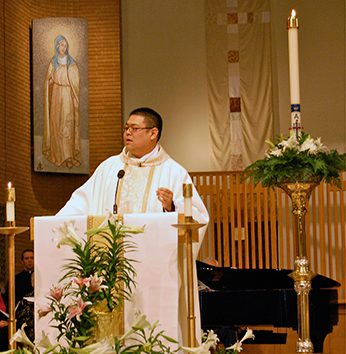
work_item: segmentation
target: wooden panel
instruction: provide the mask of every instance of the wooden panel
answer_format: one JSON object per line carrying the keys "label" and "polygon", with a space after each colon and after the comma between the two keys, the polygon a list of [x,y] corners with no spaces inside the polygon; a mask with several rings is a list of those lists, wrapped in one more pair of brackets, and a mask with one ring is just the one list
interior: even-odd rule
{"label": "wooden panel", "polygon": [[[288,196],[280,189],[269,189],[243,182],[241,172],[194,172],[190,174],[209,211],[210,221],[199,257],[200,260],[210,259],[216,261],[220,266],[242,268],[264,268],[293,269],[296,252],[296,232],[291,209],[292,205]],[[322,183],[313,192],[308,204],[308,210],[306,216],[306,236],[307,252],[312,271],[329,277],[339,281],[342,285],[339,292],[339,303],[346,303],[346,274],[345,205],[346,183],[344,174],[342,189]]]}

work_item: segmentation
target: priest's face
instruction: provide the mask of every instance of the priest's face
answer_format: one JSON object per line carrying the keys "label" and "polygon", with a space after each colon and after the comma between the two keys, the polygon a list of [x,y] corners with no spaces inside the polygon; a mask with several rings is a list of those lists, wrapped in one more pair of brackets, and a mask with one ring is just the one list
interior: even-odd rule
{"label": "priest's face", "polygon": [[124,128],[124,144],[129,152],[135,157],[139,158],[152,151],[156,145],[158,140],[158,130],[155,126],[154,128],[145,117],[138,115],[131,115],[127,121]]}

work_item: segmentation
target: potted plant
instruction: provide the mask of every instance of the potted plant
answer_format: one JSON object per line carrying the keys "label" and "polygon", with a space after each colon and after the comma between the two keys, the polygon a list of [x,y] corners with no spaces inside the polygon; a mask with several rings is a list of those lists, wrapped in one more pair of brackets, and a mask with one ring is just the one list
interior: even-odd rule
{"label": "potted plant", "polygon": [[59,330],[58,340],[63,338],[70,342],[73,347],[77,345],[82,346],[93,340],[100,340],[105,337],[120,333],[122,307],[123,301],[129,298],[135,283],[135,270],[130,259],[125,256],[134,250],[134,245],[129,239],[129,235],[143,232],[143,228],[134,228],[125,226],[120,221],[109,219],[106,225],[88,231],[86,240],[81,239],[77,234],[73,222],[66,223],[61,227],[54,230],[57,238],[57,246],[68,245],[72,247],[73,257],[67,261],[63,268],[64,274],[59,283],[51,288],[48,298],[50,302],[48,307],[39,311],[39,315],[43,316],[51,313],[54,320],[52,325]]}
{"label": "potted plant", "polygon": [[288,182],[313,182],[318,184],[322,181],[341,186],[340,172],[346,170],[346,154],[340,154],[335,150],[330,150],[322,143],[320,138],[314,139],[307,133],[302,132],[298,138],[293,134],[286,138],[281,135],[275,142],[267,141],[269,147],[264,159],[258,160],[246,167],[244,171],[244,176],[256,184],[260,183],[265,187],[276,187]]}

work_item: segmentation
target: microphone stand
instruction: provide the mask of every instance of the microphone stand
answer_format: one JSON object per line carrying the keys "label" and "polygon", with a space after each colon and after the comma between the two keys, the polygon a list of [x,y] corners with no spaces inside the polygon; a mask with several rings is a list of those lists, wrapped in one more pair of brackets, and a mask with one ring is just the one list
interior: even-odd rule
{"label": "microphone stand", "polygon": [[113,210],[113,214],[116,215],[118,211],[117,200],[116,202],[118,190],[120,178],[121,180],[124,177],[125,173],[126,172],[122,169],[118,171],[117,177],[117,181],[115,193],[114,200]]}

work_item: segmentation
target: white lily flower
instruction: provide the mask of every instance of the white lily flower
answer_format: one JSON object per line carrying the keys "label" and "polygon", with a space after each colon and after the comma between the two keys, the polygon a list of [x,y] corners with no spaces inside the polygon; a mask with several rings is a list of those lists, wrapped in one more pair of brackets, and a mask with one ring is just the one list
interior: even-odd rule
{"label": "white lily flower", "polygon": [[56,236],[55,242],[58,249],[59,248],[63,245],[67,245],[73,247],[77,245],[81,245],[82,243],[82,238],[77,234],[76,229],[74,223],[74,221],[68,221],[70,222],[65,222],[63,226],[52,229]]}
{"label": "white lily flower", "polygon": [[37,345],[38,347],[47,348],[52,347],[53,345],[50,340],[47,334],[43,331],[42,330],[42,335],[40,339],[40,340]]}
{"label": "white lily flower", "polygon": [[254,339],[255,337],[253,333],[253,330],[248,328],[247,328],[247,330],[245,334],[241,340],[241,342],[242,342],[248,339]]}
{"label": "white lily flower", "polygon": [[243,344],[239,341],[236,342],[236,343],[231,346],[226,348],[226,350],[234,350],[238,352],[242,351],[243,350],[242,345]]}
{"label": "white lily flower", "polygon": [[280,157],[278,156],[282,156],[283,152],[283,150],[279,148],[275,147],[277,148],[275,148],[271,150],[270,151],[267,156],[270,157],[270,155]]}
{"label": "white lily flower", "polygon": [[295,135],[291,135],[287,140],[284,140],[279,143],[278,146],[282,147],[284,152],[287,149],[298,149],[299,144],[297,139],[296,139]]}
{"label": "white lily flower", "polygon": [[[198,347],[182,347],[183,350],[190,353],[202,354],[206,354],[211,353],[210,348],[216,348],[216,346],[219,341],[219,339],[213,330],[208,330],[207,336],[203,343]],[[203,338],[205,335],[204,333]]]}
{"label": "white lily flower", "polygon": [[136,320],[132,325],[131,327],[138,328],[148,328],[152,325],[147,321],[146,316],[147,315],[140,313],[138,313],[136,319]]}
{"label": "white lily flower", "polygon": [[100,225],[95,229],[94,230],[105,228],[107,228],[109,222],[114,225],[118,218],[117,216],[110,212],[108,212],[108,214],[104,219]]}
{"label": "white lily flower", "polygon": [[247,328],[247,330],[245,334],[241,340],[236,342],[236,343],[231,346],[225,349],[228,350],[235,350],[239,352],[243,350],[242,345],[243,342],[248,339],[254,339],[255,337],[252,329]]}
{"label": "white lily flower", "polygon": [[136,316],[137,316],[135,322],[132,324],[130,329],[125,333],[121,336],[120,340],[122,340],[126,338],[130,335],[135,332],[136,329],[140,329],[149,328],[151,327],[151,324],[147,321],[146,316],[146,315],[141,313],[137,313]]}
{"label": "white lily flower", "polygon": [[76,348],[73,348],[73,352],[75,352],[81,354],[114,354],[115,352],[110,341],[106,338],[99,342],[93,343],[80,349]]}
{"label": "white lily flower", "polygon": [[217,344],[219,341],[219,339],[216,333],[215,334],[213,330],[208,330],[207,338],[206,339],[203,343],[206,347],[211,348],[215,348]]}
{"label": "white lily flower", "polygon": [[315,154],[317,150],[317,147],[313,139],[311,138],[307,138],[300,147],[299,149],[301,152],[308,151],[308,153],[313,154]]}
{"label": "white lily flower", "polygon": [[24,323],[21,328],[22,329],[17,330],[17,332],[12,336],[10,340],[10,344],[12,344],[14,342],[22,343],[27,346],[33,349],[35,348],[34,344],[31,341],[27,336],[24,330],[25,327],[27,326],[26,323]]}
{"label": "white lily flower", "polygon": [[316,153],[321,152],[328,152],[329,150],[321,141],[321,137],[319,137],[319,138],[315,140],[315,144],[317,149],[316,152]]}

